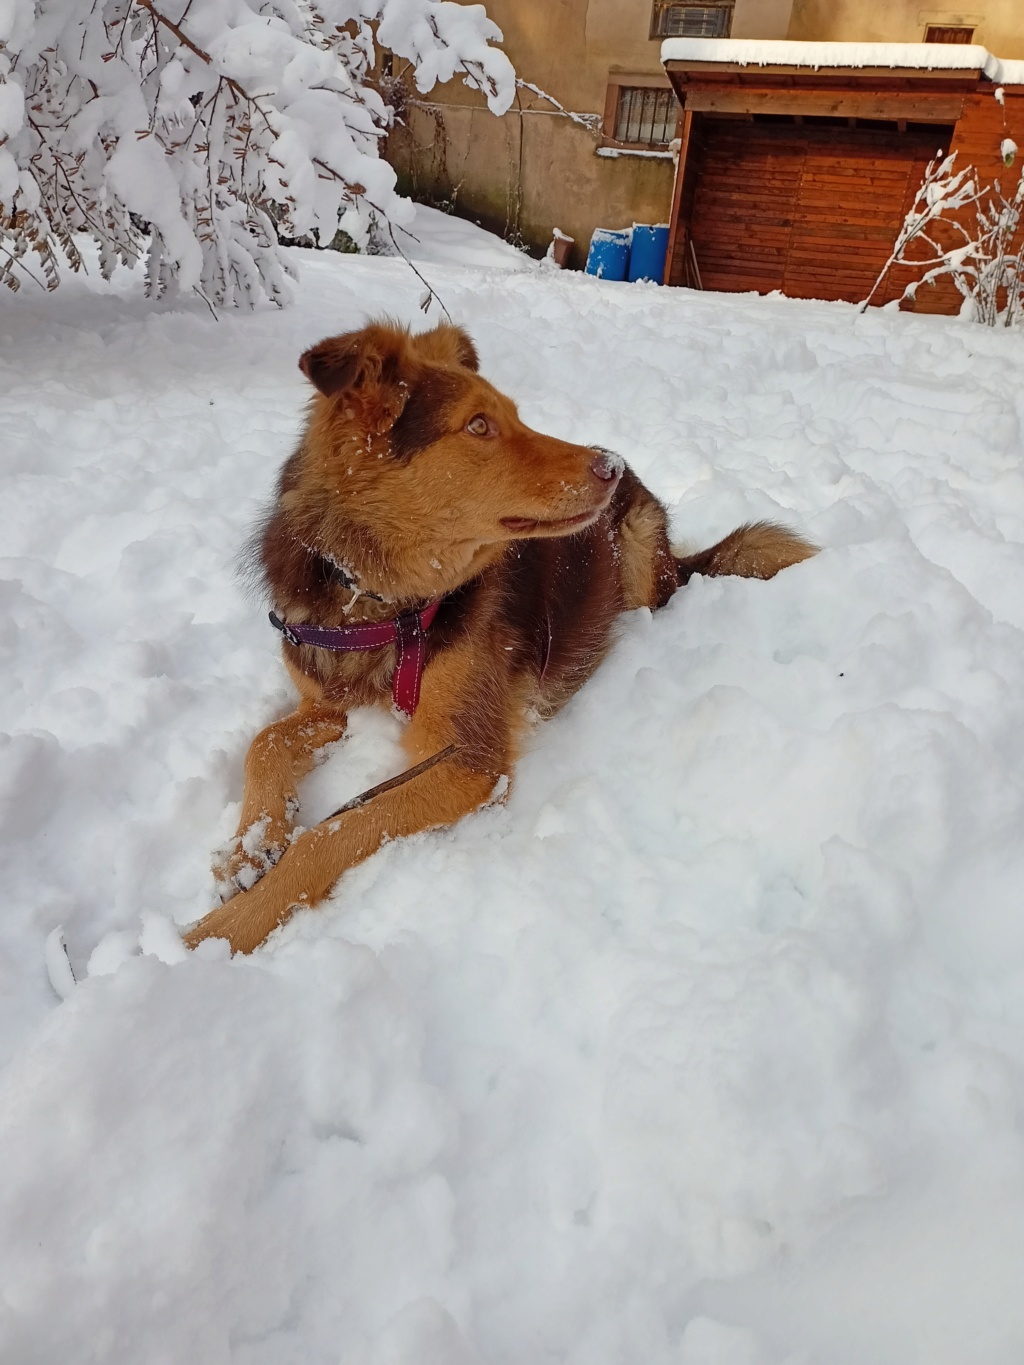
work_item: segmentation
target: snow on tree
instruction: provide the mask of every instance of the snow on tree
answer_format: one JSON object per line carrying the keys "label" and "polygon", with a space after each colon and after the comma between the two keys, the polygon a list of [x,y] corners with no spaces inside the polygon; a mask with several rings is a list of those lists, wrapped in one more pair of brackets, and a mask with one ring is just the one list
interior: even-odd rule
{"label": "snow on tree", "polygon": [[[905,288],[903,298],[914,298],[922,284],[932,284],[940,278],[949,278],[965,300],[960,314],[992,327],[1001,320],[1008,327],[1024,318],[1024,238],[1020,235],[1024,217],[1024,175],[1020,175],[1015,189],[1007,197],[999,181],[983,188],[973,165],[955,170],[956,152],[930,163],[887,262],[860,309],[864,312],[892,265],[915,266],[922,274]],[[999,150],[1009,166],[1018,149],[1007,137]],[[974,222],[965,221],[964,210],[974,208]]]}
{"label": "snow on tree", "polygon": [[515,75],[506,55],[489,44],[503,36],[481,7],[444,0],[172,0],[12,0],[0,0],[0,282],[17,289],[20,278],[32,277],[52,288],[58,283],[58,245],[75,270],[83,265],[74,234],[87,233],[98,243],[102,272],[145,256],[149,294],[196,290],[212,304],[252,303],[263,294],[280,304],[289,296],[276,233],[299,238],[317,230],[329,240],[340,226],[361,244],[374,223],[408,223],[413,209],[396,194],[394,171],[377,153],[392,112],[369,82],[378,44],[411,62],[421,93],[456,76],[483,93],[493,113],[505,113],[515,94]]}

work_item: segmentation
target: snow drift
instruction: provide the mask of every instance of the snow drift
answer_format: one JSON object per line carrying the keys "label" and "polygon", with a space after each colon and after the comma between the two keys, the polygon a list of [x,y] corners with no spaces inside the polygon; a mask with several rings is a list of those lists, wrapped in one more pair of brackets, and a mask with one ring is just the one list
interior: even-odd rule
{"label": "snow drift", "polygon": [[[210,851],[233,828],[248,738],[288,703],[275,635],[232,577],[236,552],[294,438],[306,391],[294,361],[307,344],[382,311],[415,321],[422,287],[401,261],[301,254],[298,306],[212,320],[200,305],[168,312],[142,303],[132,278],[68,282],[55,299],[21,294],[0,320],[0,390],[6,430],[0,621],[4,698],[0,995],[1,1355],[22,1365],[104,1361],[338,1365],[637,1365],[1012,1365],[1024,1350],[1024,1137],[1024,929],[1021,917],[1024,724],[1024,485],[1021,435],[1023,338],[956,322],[777,299],[727,298],[550,274],[430,265],[431,282],[532,426],[620,450],[672,509],[678,537],[697,547],[750,517],[788,520],[826,548],[773,581],[696,580],[659,615],[633,614],[606,666],[524,755],[510,800],[447,831],[388,846],[248,961],[182,951],[174,929],[211,905]],[[397,721],[368,715],[306,787],[309,820],[395,770]],[[79,983],[60,1004],[47,976],[46,938],[61,924]]]}

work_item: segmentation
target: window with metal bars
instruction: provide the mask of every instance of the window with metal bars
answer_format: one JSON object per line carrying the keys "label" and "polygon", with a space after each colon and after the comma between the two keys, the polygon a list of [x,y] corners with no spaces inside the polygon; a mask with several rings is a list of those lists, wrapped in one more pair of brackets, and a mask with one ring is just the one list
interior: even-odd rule
{"label": "window with metal bars", "polygon": [[620,87],[614,137],[618,141],[624,143],[650,145],[665,145],[674,138],[678,111],[676,96],[672,90],[646,87],[624,87]]}
{"label": "window with metal bars", "polygon": [[651,37],[727,38],[730,32],[733,12],[733,3],[710,5],[695,3],[690,0],[655,0],[652,13]]}

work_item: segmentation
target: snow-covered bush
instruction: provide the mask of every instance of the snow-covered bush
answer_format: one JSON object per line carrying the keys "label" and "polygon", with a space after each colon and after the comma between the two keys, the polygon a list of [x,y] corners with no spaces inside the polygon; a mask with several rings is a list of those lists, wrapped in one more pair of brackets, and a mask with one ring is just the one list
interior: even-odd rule
{"label": "snow-covered bush", "polygon": [[365,241],[372,222],[404,223],[412,210],[396,195],[393,169],[378,156],[378,142],[389,125],[390,109],[369,82],[377,43],[412,63],[421,92],[457,75],[484,94],[493,113],[504,113],[514,97],[515,76],[507,57],[489,44],[502,36],[481,7],[442,0],[173,0],[0,0],[0,281],[15,289],[23,277],[56,287],[58,243],[75,269],[82,263],[73,234],[88,233],[99,243],[101,270],[146,256],[150,293],[195,290],[213,304],[251,303],[262,294],[282,303],[288,292],[274,224],[288,237],[302,237],[316,229],[329,241],[339,226],[356,241]]}
{"label": "snow-covered bush", "polygon": [[[904,288],[903,298],[914,298],[922,284],[932,284],[940,278],[950,278],[964,299],[962,314],[991,327],[1001,320],[1008,327],[1024,316],[1021,293],[1024,264],[1024,237],[1021,232],[1024,203],[1024,175],[1018,173],[1017,185],[1006,197],[999,181],[983,188],[973,165],[955,170],[956,152],[931,162],[899,233],[890,257],[860,309],[865,310],[889,270],[896,265],[912,266],[923,273]],[[1001,144],[1000,152],[1005,164],[1011,165],[1018,148],[1008,137]],[[974,222],[965,221],[965,211],[974,208]]]}

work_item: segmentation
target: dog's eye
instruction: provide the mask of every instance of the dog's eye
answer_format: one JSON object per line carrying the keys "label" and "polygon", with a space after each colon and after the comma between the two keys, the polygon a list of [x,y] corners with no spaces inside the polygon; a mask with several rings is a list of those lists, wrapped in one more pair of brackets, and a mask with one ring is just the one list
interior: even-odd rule
{"label": "dog's eye", "polygon": [[465,430],[469,433],[474,435],[483,437],[492,434],[492,425],[488,418],[482,414],[476,414],[466,425]]}

